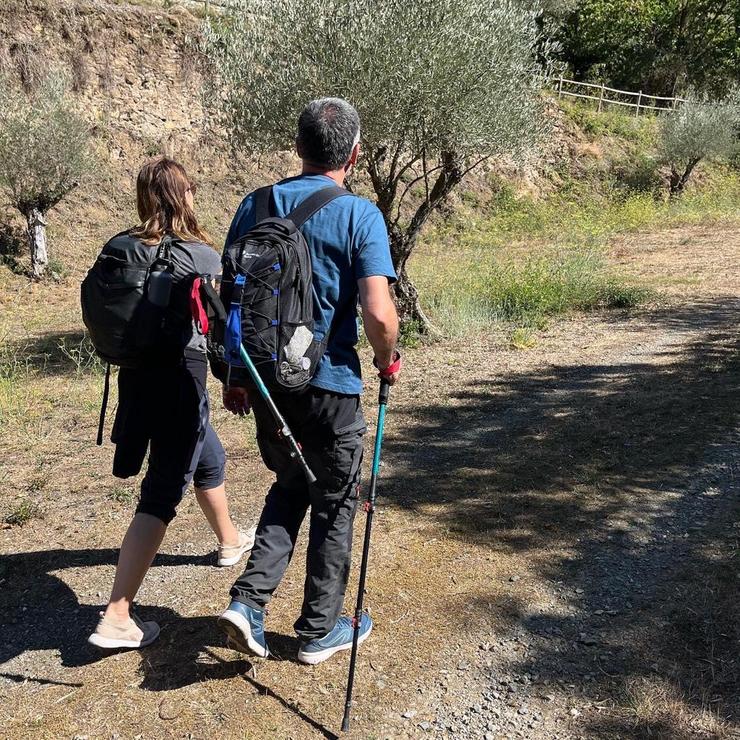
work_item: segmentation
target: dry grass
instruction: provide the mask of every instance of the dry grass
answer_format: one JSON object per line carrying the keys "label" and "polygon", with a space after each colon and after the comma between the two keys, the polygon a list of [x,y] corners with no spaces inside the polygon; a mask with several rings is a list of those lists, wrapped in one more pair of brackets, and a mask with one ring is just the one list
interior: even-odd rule
{"label": "dry grass", "polygon": [[[340,711],[345,661],[305,670],[288,660],[257,662],[252,667],[223,648],[211,617],[223,606],[232,574],[204,567],[199,561],[213,546],[192,497],[184,502],[163,550],[183,563],[153,568],[140,597],[144,612],[155,615],[166,627],[161,645],[141,656],[131,654],[90,663],[81,643],[110,584],[114,554],[131,513],[136,482],[117,483],[109,475],[111,449],[92,446],[101,382],[98,372],[58,349],[62,334],[67,348],[78,347],[78,323],[70,323],[80,269],[76,277],[39,290],[4,272],[2,279],[14,288],[18,315],[29,329],[15,354],[10,352],[2,393],[5,491],[22,491],[20,499],[5,493],[0,502],[5,517],[25,499],[43,498],[46,517],[0,532],[6,567],[0,578],[20,577],[6,556],[20,557],[38,590],[54,599],[57,615],[77,622],[44,646],[14,630],[15,645],[26,652],[6,665],[5,675],[22,676],[26,684],[9,681],[2,689],[8,730],[19,736],[50,737],[111,733],[177,736],[190,731],[226,737],[314,737],[320,732],[312,723],[336,729]],[[469,686],[435,700],[434,688],[440,670],[474,651],[483,633],[507,634],[523,617],[509,606],[511,572],[531,574],[520,597],[530,610],[548,609],[546,573],[578,543],[566,519],[551,519],[551,530],[523,520],[523,513],[498,499],[522,474],[509,478],[511,471],[530,471],[532,458],[549,470],[537,447],[490,447],[484,435],[474,456],[467,451],[468,435],[480,433],[490,419],[507,418],[496,411],[471,417],[459,390],[486,394],[486,384],[501,377],[528,377],[523,398],[537,398],[541,369],[571,363],[586,367],[631,352],[637,337],[647,347],[665,331],[638,318],[621,325],[606,318],[584,322],[581,318],[547,330],[530,352],[508,351],[503,341],[471,336],[464,342],[408,351],[406,381],[394,394],[368,601],[378,622],[377,633],[362,652],[356,736],[413,733],[400,716],[410,705],[419,709],[418,719],[431,718],[435,701],[464,704]],[[656,734],[656,717],[677,736],[718,736],[732,725],[710,696],[700,699],[677,659],[674,678],[649,677],[614,686],[616,708],[610,717],[621,730]],[[228,478],[236,520],[247,523],[255,517],[269,477],[258,462],[251,427],[216,409],[213,418],[229,454]],[[269,629],[288,636],[301,591],[301,559],[292,568],[271,609]],[[603,474],[585,469],[577,487],[562,486],[547,506],[587,500],[595,513],[616,495],[603,487]],[[645,238],[663,257],[649,267],[650,277],[680,278],[691,255],[680,249],[674,231]],[[705,230],[693,236],[696,244],[708,238],[719,262],[729,263],[739,236],[734,232]],[[454,655],[440,654],[433,639],[437,614],[443,608],[460,636]],[[424,417],[432,409],[451,421],[450,440],[456,444],[454,468],[436,441],[437,421]],[[667,506],[655,486],[645,484],[623,500],[628,521],[633,500]],[[639,277],[645,249],[640,237],[631,256],[618,246],[622,266]],[[591,437],[589,426],[562,441],[566,455],[590,455],[581,449]],[[531,482],[529,492],[520,491],[522,512],[535,505],[545,492]],[[728,368],[705,352],[706,378],[718,378]],[[640,623],[620,636],[629,645],[651,634]],[[52,336],[37,311],[41,295],[56,308],[48,317]],[[272,637],[279,655],[288,658],[295,646],[287,637]],[[681,582],[707,582],[705,560]],[[660,648],[678,659],[680,635]],[[702,296],[710,278],[702,273],[696,291]],[[456,490],[454,502],[440,497],[449,485]],[[498,498],[488,499],[494,469]],[[115,710],[108,709],[109,692],[117,694]],[[462,520],[452,515],[463,508],[469,513]],[[491,522],[511,520],[501,531]],[[491,605],[486,611],[471,607],[479,602]],[[719,581],[705,593],[721,593]],[[671,619],[669,612],[657,611],[656,618]],[[659,344],[653,361],[663,362]],[[15,596],[5,606],[15,613]],[[62,645],[61,664],[54,651]],[[579,538],[589,528],[579,524]],[[475,467],[483,454],[483,471]]]}

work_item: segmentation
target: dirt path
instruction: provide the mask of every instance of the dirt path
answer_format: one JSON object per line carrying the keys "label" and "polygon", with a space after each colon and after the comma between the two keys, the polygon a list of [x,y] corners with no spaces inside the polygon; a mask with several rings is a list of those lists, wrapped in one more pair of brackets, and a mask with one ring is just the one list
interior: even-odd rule
{"label": "dirt path", "polygon": [[[740,603],[738,561],[740,371],[738,361],[740,229],[703,228],[637,238],[613,246],[624,269],[662,284],[668,299],[637,314],[582,317],[553,325],[530,352],[509,351],[496,336],[408,352],[406,381],[393,395],[368,598],[378,629],[362,651],[353,737],[691,738],[737,736],[740,731]],[[233,573],[213,569],[212,544],[192,498],[185,501],[141,594],[141,613],[163,623],[163,639],[146,651],[100,658],[83,643],[110,586],[116,550],[132,510],[131,487],[109,479],[110,449],[92,449],[97,379],[69,377],[69,370],[50,381],[68,389],[67,398],[48,405],[40,421],[19,420],[4,440],[3,480],[8,507],[22,492],[43,496],[43,518],[0,532],[0,611],[3,625],[0,659],[0,737],[208,737],[293,738],[333,736],[341,717],[346,660],[311,668],[296,665],[291,627],[302,586],[300,557],[270,608],[268,630],[278,660],[247,662],[225,648],[212,616],[223,608]],[[236,516],[246,522],[256,516],[267,479],[242,424],[219,413],[215,419],[231,456],[228,473]]]}

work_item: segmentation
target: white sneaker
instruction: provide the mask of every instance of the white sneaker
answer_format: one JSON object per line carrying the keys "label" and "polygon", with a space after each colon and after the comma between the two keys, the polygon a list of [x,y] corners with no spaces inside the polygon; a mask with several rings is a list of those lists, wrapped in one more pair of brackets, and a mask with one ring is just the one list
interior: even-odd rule
{"label": "white sneaker", "polygon": [[250,551],[254,545],[256,531],[256,527],[252,527],[246,533],[239,531],[239,541],[237,545],[219,545],[217,566],[222,567],[227,567],[235,564],[241,559],[245,552]]}
{"label": "white sneaker", "polygon": [[160,629],[158,624],[152,621],[143,622],[133,613],[126,623],[117,623],[104,616],[104,612],[100,612],[101,618],[95,630],[88,638],[89,643],[103,649],[134,649],[146,647],[159,637]]}

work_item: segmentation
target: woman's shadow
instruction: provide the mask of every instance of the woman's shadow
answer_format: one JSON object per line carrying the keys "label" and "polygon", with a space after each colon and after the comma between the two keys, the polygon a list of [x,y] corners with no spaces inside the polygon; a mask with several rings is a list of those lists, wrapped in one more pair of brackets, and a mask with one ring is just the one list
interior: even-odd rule
{"label": "woman's shadow", "polygon": [[[116,564],[118,555],[117,549],[56,550],[0,555],[0,678],[17,682],[79,686],[79,682],[32,675],[26,668],[16,669],[5,664],[30,651],[58,650],[64,668],[82,667],[107,658],[111,653],[102,653],[86,642],[99,617],[100,606],[80,604],[76,594],[55,572],[66,569]],[[217,627],[215,616],[183,617],[170,608],[146,607],[139,611],[143,619],[154,619],[162,628],[161,638],[141,653],[142,689],[152,691],[169,691],[207,680],[220,680],[240,677],[262,694],[271,696],[327,738],[335,735],[271,689],[254,678],[250,661],[244,655],[232,660],[225,660],[209,648],[225,646],[224,634]],[[293,660],[298,646],[296,638],[271,633],[268,637],[276,660]],[[159,554],[152,566],[212,565],[211,556],[194,556]]]}
{"label": "woman's shadow", "polygon": [[[0,625],[3,639],[0,643],[0,666],[29,651],[59,650],[62,667],[80,667],[100,660],[104,655],[86,642],[99,617],[100,605],[81,604],[73,590],[55,573],[66,569],[116,564],[118,553],[117,549],[100,549],[68,550],[57,549],[0,556]],[[198,640],[207,636],[216,638],[215,620],[206,617],[190,619],[183,618],[171,609],[159,607],[147,607],[141,610],[143,618],[155,620],[163,626],[176,625],[180,642],[177,646],[178,661],[184,660],[182,649],[195,653]],[[153,566],[210,565],[210,556],[194,556],[159,554]],[[183,641],[183,630],[193,636]]]}

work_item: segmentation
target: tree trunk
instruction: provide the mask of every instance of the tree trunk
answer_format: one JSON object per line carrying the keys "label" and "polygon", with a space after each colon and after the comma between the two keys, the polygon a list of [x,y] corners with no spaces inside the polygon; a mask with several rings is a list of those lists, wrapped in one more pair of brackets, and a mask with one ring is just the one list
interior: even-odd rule
{"label": "tree trunk", "polygon": [[421,334],[429,336],[437,336],[439,332],[430,321],[422,309],[419,299],[418,291],[411,280],[404,265],[398,271],[398,280],[394,287],[395,298],[400,320],[402,325],[411,325]]}
{"label": "tree trunk", "polygon": [[43,214],[38,208],[34,208],[27,214],[28,236],[31,256],[33,276],[36,278],[42,278],[45,274],[48,263],[48,257],[46,237],[46,222]]}
{"label": "tree trunk", "polygon": [[[389,235],[392,259],[398,278],[395,288],[395,296],[401,322],[405,325],[411,324],[421,334],[439,337],[440,333],[428,319],[421,307],[417,291],[408,274],[406,267],[408,259],[416,245],[419,234],[430,216],[461,181],[470,168],[465,170],[463,157],[453,151],[443,151],[440,155],[440,166],[433,169],[438,172],[430,189],[427,179],[427,197],[417,207],[407,224],[399,225],[398,200],[402,200],[409,187],[397,199],[398,187],[402,182],[394,161],[387,176],[381,172],[379,164],[386,155],[384,149],[368,155],[368,169],[377,197],[377,205],[383,215]],[[400,151],[400,143],[396,153]]]}
{"label": "tree trunk", "polygon": [[678,197],[683,191],[695,167],[701,159],[699,158],[692,158],[687,164],[683,172],[679,172],[674,165],[671,168],[671,172],[669,181],[670,193],[671,198]]}

